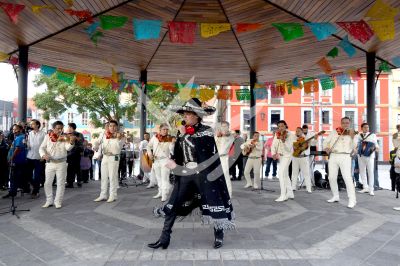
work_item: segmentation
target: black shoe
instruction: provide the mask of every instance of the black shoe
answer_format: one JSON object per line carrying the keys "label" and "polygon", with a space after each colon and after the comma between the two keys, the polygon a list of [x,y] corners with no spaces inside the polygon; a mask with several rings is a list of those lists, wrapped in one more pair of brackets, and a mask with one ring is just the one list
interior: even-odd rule
{"label": "black shoe", "polygon": [[82,182],[78,182],[77,185],[78,187],[82,187]]}
{"label": "black shoe", "polygon": [[88,183],[88,181],[83,181],[83,183]]}
{"label": "black shoe", "polygon": [[167,249],[169,245],[170,241],[168,239],[168,241],[164,243],[159,240],[154,243],[151,243],[147,245],[149,248],[158,249],[160,247],[162,247],[162,249]]}
{"label": "black shoe", "polygon": [[32,199],[36,199],[39,198],[39,193],[32,193],[31,196]]}
{"label": "black shoe", "polygon": [[74,188],[73,184],[68,184],[67,183],[66,188]]}
{"label": "black shoe", "polygon": [[11,194],[9,193],[7,194],[3,196],[2,195],[2,199],[5,199],[11,197]]}
{"label": "black shoe", "polygon": [[215,239],[213,247],[216,249],[217,249],[223,246],[223,240],[219,239]]}

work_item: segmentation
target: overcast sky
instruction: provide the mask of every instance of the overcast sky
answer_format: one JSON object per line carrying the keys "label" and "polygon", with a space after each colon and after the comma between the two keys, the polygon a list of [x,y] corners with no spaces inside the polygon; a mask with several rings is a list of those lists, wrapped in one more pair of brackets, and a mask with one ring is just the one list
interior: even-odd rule
{"label": "overcast sky", "polygon": [[[14,73],[13,67],[9,64],[4,63],[0,63],[0,100],[12,101],[13,99],[18,97],[18,87],[17,80]],[[37,92],[41,92],[45,90],[45,85],[38,88],[34,87],[33,81],[38,73],[39,75],[39,70],[34,71],[29,71],[28,80],[28,97],[30,98],[34,96]]]}

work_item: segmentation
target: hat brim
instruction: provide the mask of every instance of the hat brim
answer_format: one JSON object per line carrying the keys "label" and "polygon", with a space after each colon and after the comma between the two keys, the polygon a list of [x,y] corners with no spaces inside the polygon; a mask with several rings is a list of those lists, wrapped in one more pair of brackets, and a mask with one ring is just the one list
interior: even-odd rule
{"label": "hat brim", "polygon": [[197,107],[199,108],[194,107],[184,106],[171,106],[173,107],[169,108],[172,112],[176,112],[177,113],[182,114],[185,112],[192,112],[202,117],[202,116],[206,116],[214,114],[216,110],[214,107],[209,107],[203,108]]}

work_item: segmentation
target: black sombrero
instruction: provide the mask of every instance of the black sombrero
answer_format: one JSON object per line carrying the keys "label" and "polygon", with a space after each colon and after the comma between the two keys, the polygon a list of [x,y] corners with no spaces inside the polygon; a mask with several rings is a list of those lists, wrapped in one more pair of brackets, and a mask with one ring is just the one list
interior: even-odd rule
{"label": "black sombrero", "polygon": [[209,106],[207,106],[203,107],[201,101],[197,98],[191,98],[190,100],[186,102],[183,106],[171,106],[170,110],[177,113],[182,114],[185,112],[192,112],[196,114],[201,117],[209,115],[212,115],[216,110],[216,108]]}

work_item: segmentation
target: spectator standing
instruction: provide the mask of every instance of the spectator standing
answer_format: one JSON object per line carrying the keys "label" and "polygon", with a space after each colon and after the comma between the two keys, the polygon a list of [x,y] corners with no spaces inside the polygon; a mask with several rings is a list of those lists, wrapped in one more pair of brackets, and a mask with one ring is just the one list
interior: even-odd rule
{"label": "spectator standing", "polygon": [[7,155],[9,150],[9,146],[7,142],[3,132],[0,132],[0,180],[0,189],[5,191],[8,187],[8,168]]}
{"label": "spectator standing", "polygon": [[82,181],[80,168],[81,154],[83,151],[83,144],[84,138],[82,134],[76,131],[76,127],[77,128],[75,123],[69,123],[68,126],[67,134],[70,135],[75,136],[76,139],[75,144],[72,149],[68,151],[67,164],[68,162],[67,173],[67,188],[74,188],[73,184],[75,180],[76,179],[78,187],[82,187]]}

